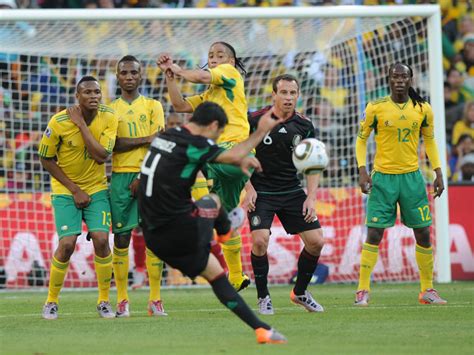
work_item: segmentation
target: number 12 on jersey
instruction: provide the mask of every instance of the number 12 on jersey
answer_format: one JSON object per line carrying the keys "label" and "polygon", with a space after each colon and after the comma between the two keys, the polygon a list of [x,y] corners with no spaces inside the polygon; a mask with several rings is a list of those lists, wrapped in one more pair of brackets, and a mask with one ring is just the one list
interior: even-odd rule
{"label": "number 12 on jersey", "polygon": [[[143,175],[147,175],[146,194],[147,198],[152,196],[154,176],[156,168],[161,157],[161,154],[157,153],[157,154],[153,153],[150,151],[148,151],[144,158],[143,163],[141,169],[141,174]],[[151,159],[150,158],[152,154],[156,154]],[[149,162],[150,159],[151,161],[151,163],[147,163]]]}

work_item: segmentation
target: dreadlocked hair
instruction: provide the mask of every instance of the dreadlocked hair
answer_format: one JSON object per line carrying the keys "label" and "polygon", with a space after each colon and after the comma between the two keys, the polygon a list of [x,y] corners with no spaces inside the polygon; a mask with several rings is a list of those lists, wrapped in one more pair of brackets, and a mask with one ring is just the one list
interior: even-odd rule
{"label": "dreadlocked hair", "polygon": [[[235,65],[241,72],[244,77],[246,76],[247,72],[245,68],[244,64],[241,59],[237,57],[236,52],[233,46],[226,42],[218,41],[219,42],[214,42],[211,46],[215,44],[221,44],[227,47],[231,51],[233,56],[235,60]],[[207,65],[206,63],[201,69],[205,68]]]}
{"label": "dreadlocked hair", "polygon": [[[417,103],[420,107],[422,111],[423,109],[422,103],[428,102],[419,94],[419,92],[412,87],[410,86],[408,90],[408,95],[412,101],[414,107],[416,107]],[[410,77],[413,78],[413,71],[411,67],[407,64],[401,62],[397,62],[397,63],[392,64],[389,69],[389,73],[391,73],[395,66],[399,65],[407,67],[409,69]]]}

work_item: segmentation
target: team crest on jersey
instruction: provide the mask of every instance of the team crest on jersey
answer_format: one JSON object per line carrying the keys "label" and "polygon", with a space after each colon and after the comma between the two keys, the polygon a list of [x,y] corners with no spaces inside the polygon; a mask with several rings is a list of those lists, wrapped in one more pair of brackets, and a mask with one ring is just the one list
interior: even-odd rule
{"label": "team crest on jersey", "polygon": [[147,115],[143,114],[139,116],[141,117],[139,118],[141,122],[142,122],[146,121],[146,116]]}
{"label": "team crest on jersey", "polygon": [[412,126],[413,129],[417,129],[418,127],[418,122],[414,122],[413,121]]}
{"label": "team crest on jersey", "polygon": [[298,145],[302,140],[302,136],[297,134],[297,135],[294,136],[292,141],[293,145],[294,146]]}
{"label": "team crest on jersey", "polygon": [[46,137],[50,138],[52,132],[50,128],[48,127],[47,127],[44,134],[45,134]]}
{"label": "team crest on jersey", "polygon": [[384,124],[386,127],[390,127],[393,126],[392,122],[388,120],[387,119],[384,123]]}
{"label": "team crest on jersey", "polygon": [[261,221],[259,216],[253,216],[251,220],[251,224],[252,226],[256,226],[260,225]]}

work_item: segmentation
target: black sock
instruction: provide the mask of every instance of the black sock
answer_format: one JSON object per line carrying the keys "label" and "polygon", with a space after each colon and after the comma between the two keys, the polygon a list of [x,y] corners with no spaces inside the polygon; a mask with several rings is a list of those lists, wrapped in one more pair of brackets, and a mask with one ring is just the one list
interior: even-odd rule
{"label": "black sock", "polygon": [[254,329],[260,328],[271,329],[269,325],[259,320],[252,310],[248,306],[231,285],[224,273],[223,274],[210,282],[214,292],[218,299],[223,304],[239,317],[244,322]]}
{"label": "black sock", "polygon": [[221,207],[219,211],[219,213],[216,219],[215,218],[214,226],[218,235],[224,235],[228,233],[230,229],[231,225],[231,223],[228,217],[228,214],[226,210],[222,207]]}
{"label": "black sock", "polygon": [[269,266],[267,253],[261,256],[257,256],[251,253],[251,262],[253,269],[257,291],[258,298],[264,298],[269,295],[269,291],[267,286],[268,278]]}
{"label": "black sock", "polygon": [[298,265],[297,278],[296,283],[293,290],[296,295],[303,295],[313,275],[316,268],[319,257],[308,253],[304,247],[300,255],[298,261]]}

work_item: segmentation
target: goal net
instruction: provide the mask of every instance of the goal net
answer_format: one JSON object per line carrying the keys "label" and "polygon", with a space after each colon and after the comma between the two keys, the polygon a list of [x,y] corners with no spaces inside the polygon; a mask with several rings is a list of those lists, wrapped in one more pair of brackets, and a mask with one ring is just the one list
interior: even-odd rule
{"label": "goal net", "polygon": [[[317,212],[327,240],[320,261],[322,275],[327,274],[326,282],[353,282],[357,280],[361,246],[367,233],[364,226],[366,198],[359,191],[354,147],[360,119],[367,102],[388,94],[387,72],[391,63],[401,61],[410,65],[414,72],[414,85],[428,100],[433,97],[433,83],[430,74],[428,17],[419,16],[372,16],[370,11],[355,17],[353,6],[330,9],[335,15],[330,16],[321,8],[291,9],[209,10],[205,13],[195,10],[177,12],[149,11],[103,12],[104,16],[82,11],[43,12],[11,19],[0,15],[0,65],[1,77],[0,98],[0,138],[2,163],[0,173],[0,287],[46,286],[51,257],[58,242],[51,205],[49,175],[40,165],[37,152],[38,143],[50,117],[75,102],[75,84],[83,75],[92,75],[99,79],[103,93],[103,102],[107,104],[119,94],[115,74],[116,63],[123,55],[132,54],[143,62],[143,80],[140,93],[161,100],[168,118],[171,107],[164,79],[154,62],[160,52],[171,52],[178,63],[187,68],[201,67],[206,63],[208,47],[215,41],[231,42],[248,69],[245,84],[249,110],[253,111],[271,103],[271,79],[282,73],[295,74],[302,88],[297,110],[310,117],[318,131],[318,138],[326,143],[331,162],[323,176],[317,198]],[[398,217],[395,227],[387,229],[373,277],[374,281],[413,281],[418,279],[412,231],[401,224]],[[298,236],[288,235],[276,218],[268,252],[270,263],[270,283],[288,283],[294,276],[302,244]],[[94,286],[93,249],[84,232],[79,238],[65,285],[72,287]],[[242,229],[243,243],[242,254],[244,271],[251,276],[249,227],[246,223]],[[168,268],[164,278],[164,285],[191,284],[190,280]],[[422,146],[420,150],[421,169],[429,185],[434,180]],[[184,95],[192,95],[206,89],[201,85],[181,83]],[[374,157],[374,141],[369,144],[369,162]],[[130,268],[134,268],[134,249],[130,247]],[[432,235],[436,240],[437,229],[433,222]],[[436,116],[437,124],[444,117]]]}

